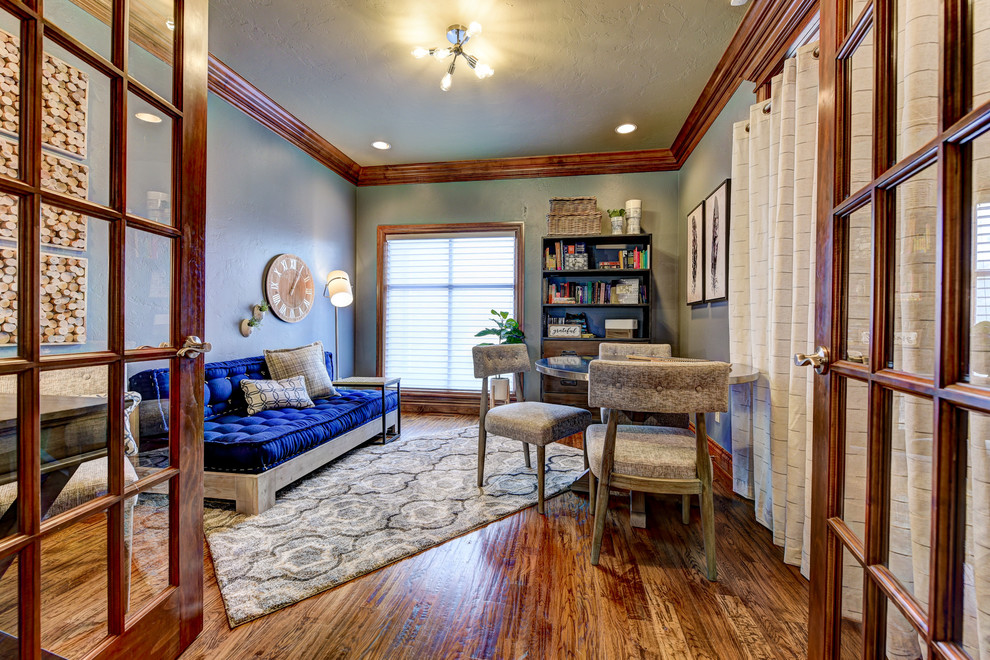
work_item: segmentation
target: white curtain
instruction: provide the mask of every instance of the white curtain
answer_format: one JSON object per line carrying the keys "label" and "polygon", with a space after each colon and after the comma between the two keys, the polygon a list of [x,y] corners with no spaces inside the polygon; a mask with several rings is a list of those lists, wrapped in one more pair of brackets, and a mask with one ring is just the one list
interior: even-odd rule
{"label": "white curtain", "polygon": [[[814,350],[815,191],[818,67],[810,46],[802,48],[773,82],[769,114],[763,102],[752,106],[750,120],[734,125],[730,297],[730,360],[754,365],[762,372],[751,399],[735,394],[732,409],[734,489],[754,501],[757,519],[773,531],[774,541],[784,547],[784,559],[808,574],[808,530],[813,370],[791,366],[793,353]],[[930,167],[897,186],[895,193],[894,369],[931,377],[937,352],[934,343],[936,321],[937,168]],[[931,401],[894,392],[892,399],[890,569],[926,609],[929,586],[933,428]],[[938,127],[939,0],[898,0],[897,5],[897,156],[904,159],[935,137]],[[964,576],[964,647],[974,658],[990,657],[990,416],[969,414],[968,450],[966,538]],[[990,387],[990,137],[989,133],[972,143],[974,267],[970,370],[973,383]],[[867,207],[849,216],[847,359],[867,363],[870,343],[871,210]],[[867,387],[849,380],[846,405],[846,462],[844,519],[861,539],[864,533],[867,433]],[[854,192],[870,181],[873,102],[873,35],[869,33],[852,60],[851,185]],[[973,2],[974,107],[990,100],[990,2]],[[911,626],[892,605],[888,609],[887,658],[924,658],[926,654]],[[842,605],[843,617],[857,622],[862,616],[862,572],[849,554],[845,554]]]}
{"label": "white curtain", "polygon": [[735,124],[732,177],[732,228],[730,232],[730,290],[729,297],[730,361],[755,366],[761,374],[749,397],[734,396],[732,412],[734,491],[755,500],[756,518],[773,531],[774,542],[784,547],[785,561],[801,566],[803,574],[808,575],[810,491],[805,485],[810,472],[813,371],[792,366],[792,347],[809,348],[814,340],[816,163],[818,82],[818,64],[813,43],[800,49],[796,57],[786,61],[783,73],[772,80],[771,101],[752,106],[749,120]]}

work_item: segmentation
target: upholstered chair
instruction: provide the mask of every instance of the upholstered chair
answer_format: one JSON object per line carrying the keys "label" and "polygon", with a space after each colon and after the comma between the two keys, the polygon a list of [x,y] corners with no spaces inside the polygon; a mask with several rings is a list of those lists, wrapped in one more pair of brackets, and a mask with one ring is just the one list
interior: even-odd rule
{"label": "upholstered chair", "polygon": [[[599,359],[625,361],[630,355],[677,360],[680,358],[672,358],[671,344],[659,344],[608,342],[602,342],[599,347]],[[653,411],[649,412],[618,412],[618,425],[641,424],[655,426],[674,427],[688,429],[690,424],[690,415],[684,412],[666,413]],[[682,519],[685,525],[689,523],[690,515],[691,495],[684,494],[682,498]],[[593,511],[595,506],[595,495],[593,487],[589,492],[589,501]],[[607,411],[601,408],[601,418],[604,424],[608,422]],[[589,481],[594,476],[589,473]]]}
{"label": "upholstered chair", "polygon": [[[589,366],[589,404],[607,409],[607,424],[591,425],[586,432],[592,489],[597,487],[591,563],[597,566],[608,507],[608,495],[610,487],[654,493],[690,495],[701,494],[701,512],[706,558],[706,574],[709,580],[716,580],[712,465],[708,451],[704,412],[727,412],[729,365],[721,362],[693,361],[634,362],[629,361],[595,360]],[[627,414],[641,412],[674,413],[695,413],[695,432],[676,427],[619,424],[618,410]]]}
{"label": "upholstered chair", "polygon": [[[506,345],[475,346],[472,350],[475,377],[482,379],[478,453],[478,487],[483,487],[487,433],[521,441],[527,467],[531,467],[529,445],[536,445],[537,461],[538,512],[544,515],[545,446],[577,433],[583,433],[592,421],[591,413],[584,409],[554,404],[524,401],[522,374],[530,371],[531,365],[527,348],[524,344],[504,344]],[[509,373],[515,375],[517,402],[489,409],[488,377]],[[585,448],[585,461],[587,466],[587,452]]]}

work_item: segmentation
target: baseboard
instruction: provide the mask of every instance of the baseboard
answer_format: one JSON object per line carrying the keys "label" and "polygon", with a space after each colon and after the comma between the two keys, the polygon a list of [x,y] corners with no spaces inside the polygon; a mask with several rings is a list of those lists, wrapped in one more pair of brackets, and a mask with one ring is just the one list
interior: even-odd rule
{"label": "baseboard", "polygon": [[[706,436],[707,438],[709,453],[712,460],[713,467],[717,475],[726,481],[731,488],[733,481],[732,455],[710,436]],[[690,422],[689,427],[692,432],[696,431],[695,425]]]}

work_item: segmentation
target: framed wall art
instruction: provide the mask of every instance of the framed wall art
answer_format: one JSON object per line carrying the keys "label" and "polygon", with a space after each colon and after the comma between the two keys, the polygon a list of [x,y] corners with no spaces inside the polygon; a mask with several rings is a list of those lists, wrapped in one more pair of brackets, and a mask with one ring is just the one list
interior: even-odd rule
{"label": "framed wall art", "polygon": [[705,203],[701,202],[687,217],[687,240],[685,252],[687,256],[687,276],[686,280],[687,302],[690,306],[704,302],[705,263],[704,254],[704,241],[705,220],[704,215]]}
{"label": "framed wall art", "polygon": [[728,259],[729,217],[729,189],[730,180],[726,179],[704,202],[705,214],[705,251],[704,286],[706,302],[727,301]]}

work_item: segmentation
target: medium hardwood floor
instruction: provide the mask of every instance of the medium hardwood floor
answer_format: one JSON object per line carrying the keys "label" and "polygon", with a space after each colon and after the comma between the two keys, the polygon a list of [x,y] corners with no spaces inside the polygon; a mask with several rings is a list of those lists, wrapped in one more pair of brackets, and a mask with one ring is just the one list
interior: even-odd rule
{"label": "medium hardwood floor", "polygon": [[[613,496],[599,568],[589,565],[592,520],[585,496],[569,492],[548,502],[545,518],[531,508],[233,630],[229,629],[207,549],[204,631],[181,658],[541,658],[710,658],[805,658],[808,585],[795,568],[785,565],[769,531],[754,521],[752,504],[734,496],[724,482],[717,485],[716,508],[719,582],[709,583],[702,574],[704,559],[698,508],[693,508],[691,525],[681,525],[678,497],[648,498],[649,529],[630,528],[627,498]],[[409,415],[403,417],[404,436],[477,424],[477,417]]]}
{"label": "medium hardwood floor", "polygon": [[[678,497],[648,498],[649,529],[634,529],[629,526],[628,497],[613,496],[599,568],[589,565],[592,520],[586,496],[569,492],[548,501],[545,518],[531,508],[237,628],[229,628],[207,547],[205,567],[205,627],[182,659],[297,658],[312,660],[327,658],[593,658],[693,658],[718,660],[740,658],[803,658],[806,654],[807,583],[772,544],[770,532],[754,521],[752,504],[734,496],[724,483],[717,484],[716,511],[719,581],[711,584],[702,576],[704,558],[698,507],[694,507],[690,526],[681,525]],[[51,537],[42,545],[43,646],[67,657],[77,657],[106,634],[105,515],[99,514]],[[166,586],[168,517],[160,506],[135,506],[130,606],[137,609]],[[435,416],[404,414],[402,434],[409,436],[477,424],[477,416]],[[0,576],[0,629],[16,635],[17,564]],[[843,657],[860,657],[854,646],[857,631],[851,626],[843,640]]]}

